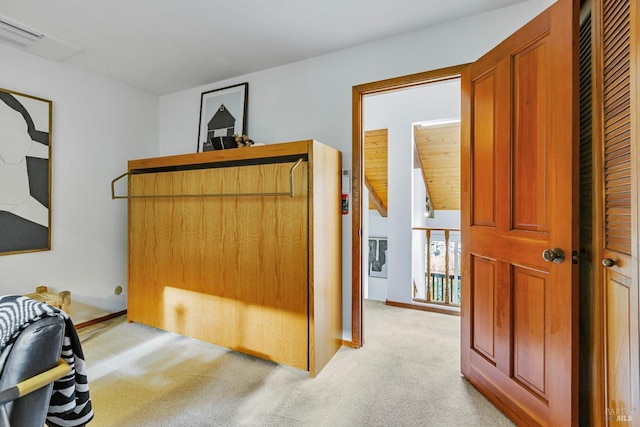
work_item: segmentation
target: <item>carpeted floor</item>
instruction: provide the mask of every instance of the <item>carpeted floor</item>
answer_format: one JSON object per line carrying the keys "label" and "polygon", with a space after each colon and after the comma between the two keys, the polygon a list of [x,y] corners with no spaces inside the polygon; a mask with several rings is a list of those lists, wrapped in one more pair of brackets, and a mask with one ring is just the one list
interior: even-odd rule
{"label": "carpeted floor", "polygon": [[365,346],[359,350],[343,347],[315,379],[311,379],[305,372],[237,353],[206,343],[127,321],[123,317],[79,331],[89,370],[90,388],[95,414],[92,426],[350,426],[509,426],[514,425],[461,377],[459,371],[459,317],[386,306],[381,302],[365,301]]}

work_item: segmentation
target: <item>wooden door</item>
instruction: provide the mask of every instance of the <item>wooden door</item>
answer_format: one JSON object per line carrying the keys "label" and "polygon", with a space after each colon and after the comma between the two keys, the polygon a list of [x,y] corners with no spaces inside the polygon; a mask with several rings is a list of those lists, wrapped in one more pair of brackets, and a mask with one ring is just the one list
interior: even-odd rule
{"label": "wooden door", "polygon": [[469,67],[462,75],[463,112],[462,149],[462,220],[463,274],[461,361],[463,375],[517,424],[568,426],[577,424],[578,342],[577,265],[572,262],[572,252],[578,249],[577,194],[577,153],[578,135],[577,62],[578,6],[576,1],[560,0]]}
{"label": "wooden door", "polygon": [[600,412],[593,413],[593,425],[640,425],[640,385],[638,289],[637,169],[637,72],[636,57],[638,30],[637,18],[640,7],[635,0],[600,0],[594,2],[595,34],[594,59],[595,63],[594,120],[594,174],[596,202],[595,225],[596,287],[600,299],[596,300],[596,326],[601,328],[604,384],[597,394],[603,402],[599,406]]}

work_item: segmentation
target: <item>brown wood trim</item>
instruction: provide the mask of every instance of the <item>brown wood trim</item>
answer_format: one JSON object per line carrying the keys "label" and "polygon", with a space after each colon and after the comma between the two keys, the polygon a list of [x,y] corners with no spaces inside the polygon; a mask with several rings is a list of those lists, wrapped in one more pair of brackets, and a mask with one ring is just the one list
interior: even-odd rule
{"label": "brown wood trim", "polygon": [[352,208],[352,321],[352,341],[355,348],[360,348],[363,343],[363,303],[362,280],[362,241],[361,237],[362,217],[362,211],[361,188],[363,184],[363,131],[362,103],[364,94],[356,87],[352,87],[352,94]]}
{"label": "brown wood trim", "polygon": [[175,155],[152,158],[129,160],[128,165],[129,171],[141,169],[171,166],[180,166],[230,161],[263,158],[268,158],[286,156],[303,154],[307,154],[313,142],[312,140],[304,140],[300,141],[287,142],[257,146],[253,146],[240,149],[234,149],[220,150],[196,153]]}
{"label": "brown wood trim", "polygon": [[484,377],[480,376],[473,378],[463,376],[465,380],[466,380],[476,388],[499,410],[512,420],[516,425],[523,426],[541,426],[542,424],[530,416],[530,414],[522,410],[518,407],[502,400],[500,397],[498,397],[495,391],[494,385],[489,383]]}
{"label": "brown wood trim", "polygon": [[342,345],[346,347],[353,348],[355,349],[358,348],[352,341],[342,340]]}
{"label": "brown wood trim", "polygon": [[604,180],[602,143],[604,137],[603,120],[603,89],[602,72],[603,66],[602,10],[603,6],[601,1],[593,1],[592,6],[591,34],[592,112],[592,193],[593,200],[592,209],[592,239],[593,275],[594,279],[593,298],[594,304],[591,308],[591,348],[589,349],[591,361],[591,373],[590,392],[592,397],[590,403],[590,411],[593,416],[591,421],[593,426],[602,426],[607,424],[605,417],[606,395],[605,390],[606,378],[604,346],[604,271],[600,261],[603,257],[604,238],[603,231],[599,225],[603,223],[604,189],[601,184]]}
{"label": "brown wood trim", "polygon": [[434,231],[456,231],[458,232],[462,230],[459,228],[449,228],[429,227],[412,227],[412,230],[421,230],[425,231],[429,230]]}
{"label": "brown wood trim", "polygon": [[94,319],[84,322],[75,325],[75,328],[78,329],[86,328],[86,327],[116,318],[127,314],[127,310],[117,312],[113,313]]}
{"label": "brown wood trim", "polygon": [[[632,238],[632,258],[635,262],[631,269],[632,283],[640,283],[640,239],[640,147],[639,143],[640,133],[640,110],[638,98],[640,91],[640,2],[632,0],[630,13],[631,31],[631,103],[631,150],[632,214],[631,232]],[[640,396],[640,375],[636,375],[634,394]],[[640,325],[640,296],[635,303],[636,318]],[[636,338],[636,357],[635,362],[637,367],[640,358],[638,345],[640,338]],[[636,419],[640,410],[636,407]],[[636,296],[640,293],[636,290]]]}
{"label": "brown wood trim", "polygon": [[363,163],[363,127],[362,106],[364,96],[399,89],[408,88],[419,85],[458,78],[468,64],[454,66],[358,85],[352,88],[352,197],[352,341],[357,349],[363,345],[363,316],[362,265],[362,239],[361,232],[362,222],[361,189],[363,185],[362,167]]}
{"label": "brown wood trim", "polygon": [[458,307],[452,307],[448,308],[445,306],[429,303],[412,304],[387,300],[386,299],[385,304],[391,306],[422,311],[432,312],[436,313],[456,316],[460,317],[460,311]]}
{"label": "brown wood trim", "polygon": [[419,298],[415,298],[415,297],[412,299],[413,303],[421,304],[425,304],[432,305],[438,308],[450,309],[452,311],[458,311],[462,308],[458,305],[453,303],[445,303],[437,301],[432,301],[425,299]]}
{"label": "brown wood trim", "polygon": [[387,209],[384,205],[384,203],[375,190],[368,179],[364,177],[365,185],[369,191],[370,202],[376,207],[376,209],[381,216],[382,217],[387,217]]}
{"label": "brown wood trim", "polygon": [[460,350],[461,352],[460,363],[462,375],[472,375],[469,348],[471,323],[469,314],[471,307],[468,300],[471,293],[468,279],[471,272],[470,263],[465,261],[470,255],[467,238],[470,234],[471,210],[470,175],[467,171],[471,171],[471,144],[470,140],[471,132],[471,73],[468,67],[463,73],[461,80],[461,145],[460,149],[461,171],[461,242],[462,246],[460,271],[461,275],[461,311],[467,314],[461,320]]}
{"label": "brown wood trim", "polygon": [[415,86],[458,78],[464,68],[470,64],[463,64],[409,75],[353,86],[355,90],[362,95],[367,95],[385,92],[392,90],[403,89],[409,88]]}

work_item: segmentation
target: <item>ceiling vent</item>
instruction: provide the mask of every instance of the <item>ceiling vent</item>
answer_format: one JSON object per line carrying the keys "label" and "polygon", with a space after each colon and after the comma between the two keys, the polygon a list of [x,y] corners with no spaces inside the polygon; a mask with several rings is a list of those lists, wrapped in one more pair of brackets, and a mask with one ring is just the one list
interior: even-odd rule
{"label": "ceiling vent", "polygon": [[26,51],[53,61],[59,61],[80,51],[82,49],[33,29],[0,16],[0,42],[18,49]]}
{"label": "ceiling vent", "polygon": [[43,38],[45,35],[21,27],[13,23],[8,22],[5,20],[0,18],[0,41],[11,46],[24,50],[32,46]]}

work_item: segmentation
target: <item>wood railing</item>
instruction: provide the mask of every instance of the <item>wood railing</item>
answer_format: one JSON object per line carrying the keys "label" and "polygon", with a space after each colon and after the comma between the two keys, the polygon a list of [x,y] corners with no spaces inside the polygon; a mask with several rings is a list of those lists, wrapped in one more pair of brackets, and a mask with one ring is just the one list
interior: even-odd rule
{"label": "wood railing", "polygon": [[414,283],[413,300],[417,302],[453,307],[460,307],[461,278],[460,271],[460,229],[444,228],[425,228],[413,227],[414,232],[424,233],[425,239],[424,256],[425,254],[424,289],[419,289]]}
{"label": "wood railing", "polygon": [[427,284],[428,288],[426,293],[428,302],[440,303],[458,306],[460,305],[460,282],[461,276],[457,275],[449,275],[448,278],[445,274],[437,273],[430,273],[430,279]]}

